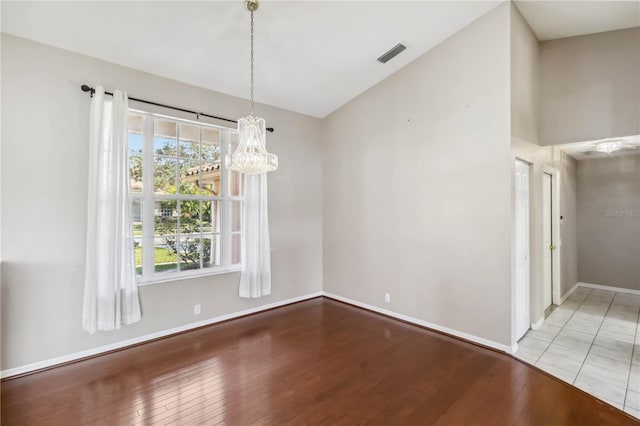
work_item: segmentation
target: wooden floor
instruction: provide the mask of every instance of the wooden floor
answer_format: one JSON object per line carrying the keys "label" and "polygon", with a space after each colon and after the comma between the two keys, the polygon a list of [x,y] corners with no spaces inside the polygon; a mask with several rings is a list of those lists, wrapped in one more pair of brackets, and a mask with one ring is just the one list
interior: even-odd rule
{"label": "wooden floor", "polygon": [[361,424],[464,425],[628,425],[639,423],[626,414],[509,356],[485,349],[325,298],[312,300],[219,324],[70,365],[2,382],[2,425],[165,425],[254,425],[356,425]]}

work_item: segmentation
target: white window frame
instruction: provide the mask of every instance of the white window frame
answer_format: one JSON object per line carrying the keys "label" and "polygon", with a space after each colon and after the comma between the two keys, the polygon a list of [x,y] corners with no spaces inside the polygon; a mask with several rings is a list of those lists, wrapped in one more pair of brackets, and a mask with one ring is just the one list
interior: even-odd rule
{"label": "white window frame", "polygon": [[[241,201],[241,211],[243,207],[244,196],[229,196],[228,171],[224,165],[231,134],[238,134],[236,129],[149,112],[130,108],[128,113],[143,116],[143,150],[142,154],[143,168],[143,193],[132,193],[130,199],[142,201],[141,217],[142,221],[142,274],[137,276],[137,282],[139,286],[240,271],[243,263],[231,265],[231,234],[242,234],[244,230],[232,232],[228,215],[230,201]],[[212,128],[220,132],[220,151],[221,173],[220,183],[221,195],[217,196],[209,195],[192,196],[179,194],[168,194],[159,196],[154,193],[154,174],[146,171],[154,171],[154,122],[157,119],[177,122],[177,135],[176,140],[180,141],[179,124],[184,123],[197,126],[201,128]],[[156,201],[170,200],[195,200],[204,201],[218,201],[220,208],[220,241],[221,253],[220,266],[209,267],[205,268],[201,265],[200,269],[183,271],[155,272],[155,250],[145,250],[144,246],[155,248],[155,226],[149,226],[144,224],[155,224],[154,217],[154,207]],[[178,254],[178,264],[180,259]]]}

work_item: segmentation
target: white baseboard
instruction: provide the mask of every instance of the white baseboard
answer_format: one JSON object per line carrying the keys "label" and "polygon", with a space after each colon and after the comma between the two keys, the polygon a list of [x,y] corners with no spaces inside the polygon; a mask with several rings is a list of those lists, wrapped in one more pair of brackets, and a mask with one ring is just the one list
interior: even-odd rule
{"label": "white baseboard", "polygon": [[545,319],[543,315],[542,317],[538,319],[535,323],[531,324],[531,329],[534,330],[538,330],[542,325]]}
{"label": "white baseboard", "polygon": [[371,311],[379,313],[414,324],[464,339],[478,344],[496,349],[511,354],[517,352],[517,344],[510,346],[502,344],[469,334],[408,316],[351,299],[344,297],[325,291],[324,296]]}
{"label": "white baseboard", "polygon": [[640,295],[640,290],[631,289],[595,284],[579,282],[575,285],[577,286],[594,289],[604,290],[636,295]]}
{"label": "white baseboard", "polygon": [[236,318],[293,303],[321,296],[324,294],[320,291],[302,296],[280,301],[265,305],[208,319],[160,331],[107,345],[101,346],[70,354],[0,371],[0,378],[5,378],[73,361],[111,351],[123,348],[189,330]]}
{"label": "white baseboard", "polygon": [[[185,331],[209,325],[293,303],[321,296],[325,296],[365,309],[438,331],[511,354],[517,352],[517,343],[511,346],[502,344],[473,335],[381,308],[331,293],[321,291],[281,301],[192,323],[105,345],[21,366],[0,371],[0,378],[6,378],[50,367],[93,356],[175,334]],[[574,288],[567,295],[573,292]]]}
{"label": "white baseboard", "polygon": [[565,302],[568,297],[580,286],[580,283],[576,283],[571,289],[562,296],[561,295],[560,305]]}

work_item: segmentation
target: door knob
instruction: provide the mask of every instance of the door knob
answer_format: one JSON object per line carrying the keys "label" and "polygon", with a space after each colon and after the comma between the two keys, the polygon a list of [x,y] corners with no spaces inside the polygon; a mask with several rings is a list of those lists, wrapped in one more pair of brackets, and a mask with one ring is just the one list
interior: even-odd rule
{"label": "door knob", "polygon": [[555,250],[557,247],[556,246],[552,244],[551,246],[550,244],[550,250]]}

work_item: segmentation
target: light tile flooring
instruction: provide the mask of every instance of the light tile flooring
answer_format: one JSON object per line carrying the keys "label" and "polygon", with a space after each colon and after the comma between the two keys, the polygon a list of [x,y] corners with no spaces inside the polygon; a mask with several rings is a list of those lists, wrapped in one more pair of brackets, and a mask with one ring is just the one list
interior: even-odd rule
{"label": "light tile flooring", "polygon": [[538,330],[530,330],[518,343],[518,350],[515,356],[619,408],[640,419],[640,329],[639,324],[640,296],[616,292],[578,287],[567,299],[564,303],[553,311]]}

